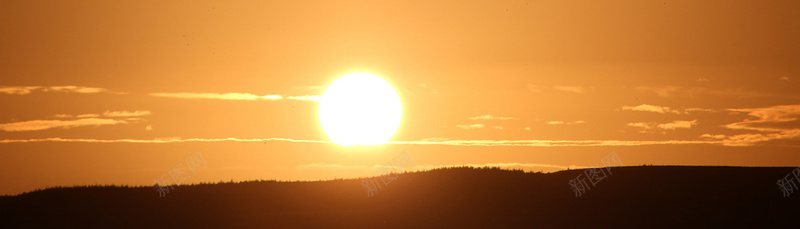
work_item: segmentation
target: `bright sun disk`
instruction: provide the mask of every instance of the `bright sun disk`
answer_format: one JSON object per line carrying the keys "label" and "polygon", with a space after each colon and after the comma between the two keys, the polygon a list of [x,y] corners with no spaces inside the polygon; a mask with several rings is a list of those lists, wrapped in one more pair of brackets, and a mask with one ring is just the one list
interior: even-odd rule
{"label": "bright sun disk", "polygon": [[320,99],[319,106],[319,117],[322,128],[332,141],[340,145],[374,145],[386,143],[394,134],[399,127],[402,111],[401,103],[398,95],[390,84],[378,76],[368,73],[350,73],[339,78],[329,85]]}

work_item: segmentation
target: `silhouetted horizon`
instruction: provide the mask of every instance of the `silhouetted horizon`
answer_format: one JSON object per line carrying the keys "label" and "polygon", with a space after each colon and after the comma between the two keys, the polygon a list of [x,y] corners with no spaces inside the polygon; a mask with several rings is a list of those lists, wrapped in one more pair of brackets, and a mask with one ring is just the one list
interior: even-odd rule
{"label": "silhouetted horizon", "polygon": [[397,179],[369,197],[357,179],[341,179],[325,181],[250,181],[178,186],[166,196],[160,197],[152,187],[105,186],[54,188],[0,198],[3,228],[47,227],[60,225],[127,228],[178,225],[205,228],[228,226],[239,228],[376,228],[429,228],[433,227],[484,228],[501,228],[531,226],[576,228],[588,226],[607,227],[752,227],[800,225],[795,219],[800,212],[800,194],[784,197],[774,182],[796,169],[788,167],[687,166],[627,166],[606,168],[612,174],[579,196],[570,188],[569,181],[592,169],[577,169],[548,173],[528,172],[495,168],[455,167],[400,174]]}

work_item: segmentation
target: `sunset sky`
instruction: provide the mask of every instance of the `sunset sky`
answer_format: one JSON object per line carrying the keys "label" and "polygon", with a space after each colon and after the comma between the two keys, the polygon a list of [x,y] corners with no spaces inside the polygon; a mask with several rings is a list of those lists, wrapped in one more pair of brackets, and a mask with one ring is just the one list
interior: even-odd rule
{"label": "sunset sky", "polygon": [[[547,172],[591,166],[613,151],[625,165],[799,166],[800,158],[800,1],[399,1],[29,1],[13,0],[0,3],[0,194],[15,194],[44,187],[101,184],[150,185],[176,164],[198,151],[208,164],[186,183],[263,179],[311,180],[373,176],[377,168],[405,150],[420,170],[453,165],[494,166]],[[388,144],[372,146],[342,146],[332,143],[319,124],[318,99],[334,79],[351,72],[370,72],[388,81],[398,93],[403,108],[401,125]]]}

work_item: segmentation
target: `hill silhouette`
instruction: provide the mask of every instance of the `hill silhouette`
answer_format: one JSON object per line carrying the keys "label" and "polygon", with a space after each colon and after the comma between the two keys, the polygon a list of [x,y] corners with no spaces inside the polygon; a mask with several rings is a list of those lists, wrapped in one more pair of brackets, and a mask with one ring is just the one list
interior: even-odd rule
{"label": "hill silhouette", "polygon": [[786,176],[794,168],[780,167],[706,167],[684,166],[643,166],[639,167],[613,167],[609,176],[577,198],[568,182],[586,170],[571,170],[545,174],[493,168],[450,168],[403,174],[369,198],[359,179],[343,179],[327,181],[299,182],[258,181],[180,186],[161,198],[153,187],[76,187],[39,190],[18,195],[0,197],[0,228],[59,228],[70,227],[93,228],[575,228],[584,227],[607,228],[798,228],[800,224],[800,192],[784,198],[775,181]]}

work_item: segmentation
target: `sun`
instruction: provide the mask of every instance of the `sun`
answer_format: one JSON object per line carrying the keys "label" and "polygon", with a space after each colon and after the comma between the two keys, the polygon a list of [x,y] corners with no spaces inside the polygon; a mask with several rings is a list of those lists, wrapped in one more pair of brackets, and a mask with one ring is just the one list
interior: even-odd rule
{"label": "sun", "polygon": [[319,101],[319,117],[321,125],[324,131],[333,142],[342,145],[376,145],[385,143],[394,135],[400,124],[402,113],[402,108],[399,96],[391,85],[380,77],[373,74],[360,72],[347,74],[337,79],[329,85]]}

